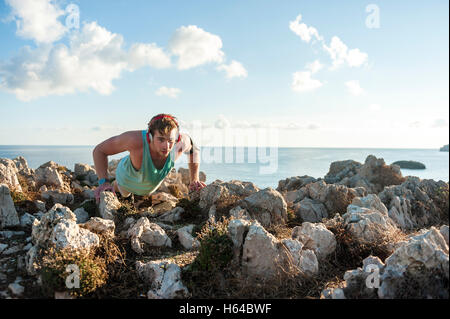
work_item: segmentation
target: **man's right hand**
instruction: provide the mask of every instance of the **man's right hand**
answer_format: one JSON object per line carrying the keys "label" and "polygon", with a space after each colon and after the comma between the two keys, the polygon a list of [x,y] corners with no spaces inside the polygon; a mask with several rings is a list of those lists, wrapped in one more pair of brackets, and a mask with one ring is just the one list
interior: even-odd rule
{"label": "man's right hand", "polygon": [[94,193],[97,204],[100,202],[100,196],[101,192],[106,191],[110,191],[114,192],[114,188],[110,183],[106,182],[104,183],[95,189]]}

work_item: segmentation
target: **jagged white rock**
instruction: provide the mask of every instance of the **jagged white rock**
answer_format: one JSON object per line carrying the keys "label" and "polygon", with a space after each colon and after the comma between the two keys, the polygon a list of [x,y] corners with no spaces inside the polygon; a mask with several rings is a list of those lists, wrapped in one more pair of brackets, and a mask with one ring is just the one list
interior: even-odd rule
{"label": "jagged white rock", "polygon": [[336,247],[336,240],[334,234],[326,228],[324,224],[320,223],[313,223],[305,222],[300,226],[296,226],[292,231],[292,238],[300,241],[304,245],[305,249],[309,249],[313,250],[317,257],[317,258],[322,259],[335,251]]}
{"label": "jagged white rock", "polygon": [[6,184],[0,184],[0,228],[4,228],[9,227],[20,225],[20,221],[11,196],[9,188]]}
{"label": "jagged white rock", "polygon": [[189,297],[189,291],[183,284],[181,280],[181,270],[179,266],[171,261],[163,260],[157,260],[145,263],[138,261],[136,263],[136,269],[140,277],[150,283],[151,287],[147,295],[149,299],[165,299],[184,298]]}
{"label": "jagged white rock", "polygon": [[158,224],[152,223],[145,217],[142,217],[128,230],[127,235],[131,240],[132,249],[138,253],[143,253],[142,242],[149,244],[150,246],[154,246],[158,247],[165,246],[171,247],[172,243],[170,239],[165,232]]}

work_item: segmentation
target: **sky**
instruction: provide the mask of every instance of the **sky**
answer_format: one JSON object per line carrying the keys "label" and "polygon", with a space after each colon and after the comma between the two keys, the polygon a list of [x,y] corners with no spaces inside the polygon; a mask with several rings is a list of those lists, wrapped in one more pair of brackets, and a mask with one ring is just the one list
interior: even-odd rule
{"label": "sky", "polygon": [[191,135],[198,144],[206,146],[249,146],[369,148],[420,148],[435,149],[449,143],[449,3],[445,0],[417,1],[359,1],[244,0],[215,1],[205,0],[135,1],[0,0],[0,145],[95,145],[110,137],[126,131],[146,129],[148,121],[157,113],[169,113],[177,116],[182,131]]}

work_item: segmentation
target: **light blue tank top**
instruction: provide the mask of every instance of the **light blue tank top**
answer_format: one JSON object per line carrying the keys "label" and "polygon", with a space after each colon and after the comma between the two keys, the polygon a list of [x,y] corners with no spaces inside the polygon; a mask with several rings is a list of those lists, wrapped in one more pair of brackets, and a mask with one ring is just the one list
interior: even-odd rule
{"label": "light blue tank top", "polygon": [[121,188],[134,194],[143,196],[148,195],[156,191],[164,179],[170,172],[174,165],[176,144],[173,148],[169,155],[163,168],[159,170],[154,166],[150,153],[149,146],[146,136],[147,130],[142,130],[143,148],[143,158],[140,170],[136,170],[133,166],[129,155],[123,158],[119,163],[116,170],[116,179]]}

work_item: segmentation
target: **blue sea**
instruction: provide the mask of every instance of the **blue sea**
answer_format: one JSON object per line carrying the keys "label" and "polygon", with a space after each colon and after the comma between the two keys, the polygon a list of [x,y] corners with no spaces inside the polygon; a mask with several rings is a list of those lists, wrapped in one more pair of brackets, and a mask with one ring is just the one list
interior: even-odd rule
{"label": "blue sea", "polygon": [[[392,149],[348,148],[273,148],[261,149],[224,147],[203,147],[201,151],[202,157],[199,169],[207,175],[207,184],[217,179],[224,181],[235,179],[246,181],[251,181],[261,188],[269,187],[276,188],[279,180],[294,176],[308,175],[317,178],[325,176],[329,170],[330,164],[335,161],[354,160],[363,163],[369,154],[384,159],[387,165],[400,160],[411,160],[421,162],[427,167],[423,170],[416,170],[402,169],[403,176],[417,176],[422,179],[428,179],[449,181],[449,153],[433,149]],[[95,146],[0,146],[0,158],[8,158],[12,159],[18,156],[25,157],[30,167],[35,169],[45,162],[52,160],[73,170],[75,163],[83,163],[93,165],[92,151]],[[186,156],[176,163],[176,167],[187,167]],[[120,159],[129,153],[125,152],[108,157],[110,159]]]}

